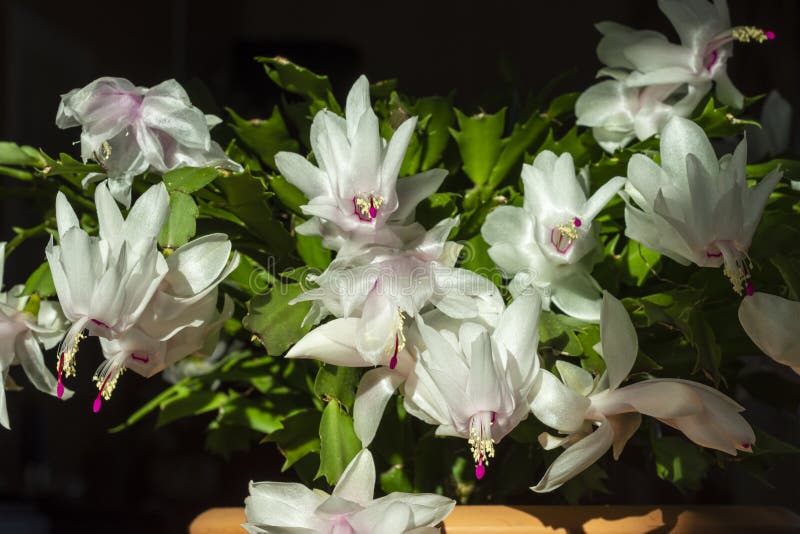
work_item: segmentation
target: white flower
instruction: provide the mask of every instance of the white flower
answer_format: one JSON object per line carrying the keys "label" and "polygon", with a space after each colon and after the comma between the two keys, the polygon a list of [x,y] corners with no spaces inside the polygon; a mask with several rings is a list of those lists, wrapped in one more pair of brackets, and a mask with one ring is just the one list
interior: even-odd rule
{"label": "white flower", "polygon": [[739,451],[749,452],[755,440],[752,428],[739,414],[744,409],[731,399],[713,388],[690,381],[674,379],[657,379],[640,382],[620,388],[635,362],[638,346],[636,332],[622,303],[606,292],[604,296],[601,323],[601,342],[598,348],[606,362],[606,371],[597,381],[582,368],[563,361],[555,363],[562,380],[542,369],[533,391],[532,413],[542,422],[565,435],[557,437],[543,432],[539,437],[540,444],[548,450],[562,445],[566,450],[551,464],[538,484],[530,489],[539,492],[552,491],[594,463],[613,446],[614,459],[618,458],[627,442],[639,427],[643,413],[681,431],[695,443],[734,455]]}
{"label": "white flower", "polygon": [[749,26],[731,27],[726,0],[717,0],[711,3],[706,0],[659,0],[659,7],[673,25],[681,40],[681,45],[670,43],[665,36],[656,32],[636,31],[619,24],[605,23],[598,26],[605,35],[598,49],[598,56],[611,68],[631,71],[624,82],[629,86],[634,87],[688,83],[695,86],[705,95],[712,82],[716,83],[717,98],[724,103],[742,109],[743,97],[730,80],[726,72],[727,61],[733,52],[733,41],[750,42],[762,42],[775,38],[774,33]]}
{"label": "white flower", "polygon": [[154,185],[140,197],[124,219],[105,185],[97,186],[95,196],[100,230],[99,237],[91,237],[80,228],[77,216],[63,194],[58,194],[56,204],[59,245],[54,245],[52,238],[46,249],[55,287],[65,316],[72,322],[60,349],[58,369],[58,381],[75,374],[75,356],[85,330],[91,335],[112,339],[124,333],[136,324],[167,273],[169,266],[156,247],[157,237],[168,212],[168,194],[163,184]]}
{"label": "white flower", "polygon": [[218,292],[217,287],[239,263],[238,253],[229,261],[232,245],[225,234],[209,234],[183,245],[167,257],[168,272],[133,327],[115,336],[100,340],[106,360],[94,374],[99,390],[94,407],[97,412],[103,399],[109,399],[119,376],[129,368],[144,377],[151,377],[181,359],[216,343],[221,326],[233,314],[233,301],[226,295],[222,312],[217,311]]}
{"label": "white flower", "polygon": [[539,368],[537,351],[538,337],[538,320],[541,307],[538,295],[534,292],[519,297],[503,312],[494,331],[490,333],[483,325],[467,321],[462,322],[457,333],[447,329],[437,331],[418,319],[416,325],[424,343],[413,371],[405,382],[405,406],[408,412],[424,421],[437,426],[436,435],[462,437],[469,441],[475,464],[475,473],[478,480],[484,476],[486,467],[494,456],[494,445],[515,428],[529,413],[529,394]]}
{"label": "white flower", "polygon": [[579,96],[575,106],[576,124],[593,128],[594,138],[603,149],[610,153],[625,146],[634,139],[644,140],[660,132],[666,122],[673,116],[688,117],[705,95],[705,91],[686,84],[678,85],[674,84],[639,87],[630,87],[626,85],[624,80],[606,80],[592,86]]}
{"label": "white flower", "polygon": [[[94,159],[104,167],[110,190],[115,199],[126,206],[130,205],[132,179],[150,168],[161,173],[183,166],[218,166],[241,172],[241,167],[227,157],[219,145],[210,138],[209,129],[221,121],[215,116],[206,115],[192,105],[184,89],[174,80],[168,80],[152,88],[137,87],[124,78],[102,77],[79,89],[75,89],[62,96],[55,123],[63,129],[81,125],[81,154],[84,161]],[[101,179],[103,175],[88,175],[83,184]]]}
{"label": "white flower", "polygon": [[355,83],[348,94],[344,119],[329,110],[322,110],[315,115],[311,128],[310,141],[318,168],[299,154],[282,152],[275,156],[276,165],[288,181],[299,188],[310,200],[301,210],[312,218],[296,229],[303,235],[322,235],[326,247],[335,250],[357,248],[364,244],[399,246],[402,242],[389,227],[407,224],[417,204],[437,190],[448,173],[442,169],[433,169],[417,175],[398,180],[398,174],[417,121],[416,117],[409,118],[400,125],[388,143],[380,136],[378,119],[371,107],[368,80],[362,75]]}
{"label": "white flower", "polygon": [[[502,306],[502,299],[497,289],[491,281],[471,271],[453,267],[459,252],[460,246],[446,240],[457,220],[445,219],[404,250],[371,246],[358,255],[335,259],[322,275],[310,279],[320,287],[308,291],[293,301],[316,301],[306,320],[319,320],[329,313],[344,318],[359,317],[355,334],[355,344],[363,362],[368,365],[391,364],[404,347],[403,330],[405,317],[413,318],[426,306],[432,304],[451,317],[466,318],[476,317],[484,313],[486,308],[496,310]],[[289,358],[307,354],[302,340],[289,351]],[[337,327],[331,325],[319,333],[327,332]]]}
{"label": "white flower", "polygon": [[800,315],[800,302],[793,301],[774,295],[758,292],[743,299],[739,308],[738,315],[742,326],[752,341],[767,355],[779,363],[789,366],[800,375],[800,332],[797,327],[797,320]]}
{"label": "white flower", "polygon": [[376,473],[371,453],[364,448],[354,458],[344,471],[331,496],[319,490],[312,490],[301,484],[270,482],[250,483],[249,496],[245,501],[246,522],[243,527],[252,534],[315,533],[338,534],[398,534],[403,533],[432,534],[440,531],[435,527],[447,517],[455,506],[455,502],[445,497],[432,494],[412,494],[395,492],[377,499],[373,498]]}
{"label": "white flower", "polygon": [[354,367],[381,366],[365,373],[359,385],[354,410],[355,431],[364,446],[368,446],[374,437],[387,402],[414,366],[414,349],[407,343],[406,334],[409,330],[409,318],[412,322],[422,310],[433,307],[448,315],[494,325],[503,308],[503,302],[498,290],[489,280],[473,272],[452,267],[460,247],[445,240],[456,221],[448,219],[436,226],[408,250],[402,251],[391,249],[371,247],[360,255],[335,260],[323,274],[313,280],[320,286],[309,291],[295,301],[314,300],[314,306],[306,320],[320,319],[330,312],[339,317],[315,328],[294,345],[287,354],[287,358],[313,358],[330,364]]}
{"label": "white flower", "polygon": [[623,185],[626,179],[618,177],[607,182],[588,199],[585,191],[589,185],[581,182],[575,172],[572,156],[568,153],[557,156],[548,150],[537,155],[532,165],[524,165],[522,170],[525,198],[523,207],[505,206],[496,209],[488,215],[481,231],[483,237],[490,246],[488,255],[507,275],[515,277],[510,286],[512,293],[517,294],[530,284],[541,292],[543,307],[548,308],[551,300],[568,315],[595,322],[599,319],[600,291],[590,273],[593,253],[599,245],[598,232],[592,224],[594,218]]}
{"label": "white flower", "polygon": [[727,155],[718,161],[710,142],[701,128],[691,121],[675,117],[664,128],[661,141],[661,167],[642,154],[633,155],[628,164],[628,181],[623,195],[627,204],[625,209],[626,235],[684,265],[692,263],[702,267],[725,267],[725,272],[737,292],[753,293],[747,254],[755,230],[770,194],[783,174],[775,169],[753,187],[748,187],[746,176],[746,140],[742,140],[732,155]]}
{"label": "white flower", "polygon": [[[65,321],[57,302],[40,301],[38,296],[33,297],[21,296],[23,285],[16,285],[6,292],[0,292],[0,425],[10,429],[5,397],[5,383],[11,380],[8,374],[12,365],[21,365],[26,375],[34,387],[47,394],[56,395],[57,386],[55,378],[45,364],[41,344],[46,349],[50,349],[57,345],[63,336],[65,329]],[[5,252],[5,243],[0,243],[0,287],[3,279],[3,259]],[[68,398],[73,393],[61,391],[61,396]]]}

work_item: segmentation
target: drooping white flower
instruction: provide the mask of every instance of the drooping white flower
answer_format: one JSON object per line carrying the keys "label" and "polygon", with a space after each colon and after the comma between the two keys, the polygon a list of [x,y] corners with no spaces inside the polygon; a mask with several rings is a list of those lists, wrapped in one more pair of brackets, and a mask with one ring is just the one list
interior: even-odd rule
{"label": "drooping white flower", "polygon": [[100,340],[105,361],[97,370],[94,378],[99,390],[94,406],[94,412],[99,410],[103,399],[109,399],[120,375],[128,368],[145,377],[151,377],[176,362],[206,347],[216,344],[221,326],[233,314],[233,301],[226,295],[222,312],[217,310],[218,286],[238,264],[239,258],[236,253],[230,261],[231,243],[224,234],[209,234],[192,241],[175,250],[166,260],[168,271],[157,290],[134,325],[124,331]]}
{"label": "drooping white flower", "polygon": [[449,329],[435,330],[419,319],[416,324],[423,342],[416,365],[405,383],[405,406],[408,412],[424,421],[437,426],[436,435],[462,437],[469,441],[475,464],[475,473],[478,480],[484,477],[486,467],[494,456],[494,446],[529,415],[529,395],[539,368],[537,351],[538,339],[538,322],[541,306],[536,291],[516,298],[503,313],[497,323],[497,327],[491,332],[483,325],[467,321],[462,322],[457,333]]}
{"label": "drooping white flower", "polygon": [[294,345],[287,354],[287,358],[313,358],[330,364],[354,367],[379,367],[365,373],[359,385],[354,410],[355,429],[364,446],[368,446],[375,434],[387,402],[413,369],[415,349],[408,344],[406,336],[411,322],[425,309],[435,308],[448,315],[494,325],[503,309],[503,298],[491,281],[473,272],[453,267],[460,246],[446,241],[455,220],[445,220],[406,250],[371,247],[360,255],[335,260],[323,274],[313,280],[319,285],[296,300],[313,300],[315,304],[306,320],[319,319],[330,313],[339,317],[315,328]]}
{"label": "drooping white flower", "polygon": [[655,85],[640,87],[628,87],[623,80],[605,80],[588,88],[578,99],[575,106],[576,124],[592,128],[595,141],[607,152],[612,153],[630,143],[635,138],[643,141],[658,133],[672,116],[688,117],[703,98],[706,92],[695,86],[684,84]]}
{"label": "drooping white flower", "polygon": [[544,151],[537,156],[532,165],[524,165],[522,170],[525,198],[523,207],[505,206],[496,209],[488,215],[481,231],[483,237],[490,246],[488,253],[492,259],[507,275],[515,277],[509,287],[516,295],[529,285],[540,291],[544,308],[548,308],[551,300],[567,314],[584,320],[599,321],[600,291],[590,273],[593,253],[599,245],[598,232],[592,224],[595,217],[624,184],[625,179],[617,177],[609,181],[587,199],[588,184],[581,182],[575,172],[572,156],[568,153],[557,156],[549,151]]}
{"label": "drooping white flower", "polygon": [[[10,378],[8,373],[12,365],[20,365],[31,383],[42,392],[52,395],[56,395],[56,379],[46,366],[41,346],[48,350],[57,345],[63,336],[65,329],[65,320],[57,302],[42,300],[37,297],[21,296],[24,286],[18,285],[5,292],[0,292],[0,425],[10,429],[5,396],[5,384]],[[2,287],[5,249],[6,243],[0,243],[0,287]],[[72,392],[68,392],[66,397],[71,396]]]}
{"label": "drooping white flower", "polygon": [[[163,184],[154,185],[140,197],[124,220],[105,183],[97,187],[95,197],[100,228],[98,237],[90,237],[79,225],[78,218],[64,195],[59,192],[56,202],[56,213],[60,245],[54,245],[52,238],[46,249],[54,283],[64,314],[72,323],[61,346],[58,367],[58,380],[74,375],[78,343],[86,330],[89,335],[112,339],[124,333],[134,326],[157,290],[168,271],[167,263],[156,247],[157,237],[168,212],[168,194]],[[113,388],[113,384],[103,386]]]}
{"label": "drooping white flower", "polygon": [[614,459],[618,458],[627,442],[639,427],[643,413],[683,432],[689,439],[702,446],[719,450],[735,456],[738,451],[750,452],[755,440],[753,430],[739,414],[744,409],[731,399],[713,388],[694,382],[675,379],[653,379],[619,387],[628,375],[636,359],[638,343],[634,327],[622,303],[606,292],[604,296],[601,323],[601,340],[599,349],[606,364],[606,371],[597,381],[581,367],[560,360],[556,365],[561,381],[548,371],[542,369],[532,392],[531,410],[537,418],[564,435],[554,436],[544,432],[538,437],[541,444],[546,450],[562,446],[567,449],[551,464],[538,484],[530,489],[537,492],[551,492],[594,463],[613,447]]}
{"label": "drooping white flower", "polygon": [[[229,159],[219,145],[210,138],[209,129],[220,122],[218,117],[204,114],[192,105],[184,89],[174,80],[168,80],[152,88],[137,87],[124,78],[102,77],[79,89],[75,89],[62,96],[55,123],[62,129],[81,126],[81,154],[84,162],[94,159],[104,168],[110,190],[115,199],[126,206],[130,206],[132,181],[135,176],[151,169],[161,173],[183,166],[217,166],[240,172],[242,167]],[[88,175],[83,184],[102,179],[103,175]]]}
{"label": "drooping white flower", "polygon": [[752,341],[767,355],[779,363],[789,366],[800,375],[800,332],[797,327],[797,319],[800,315],[800,302],[792,301],[778,296],[760,292],[756,293],[743,299],[738,310],[738,315],[742,326]]}
{"label": "drooping white flower", "polygon": [[626,201],[625,218],[627,236],[685,265],[693,263],[701,267],[718,267],[724,265],[725,273],[731,280],[734,290],[752,294],[748,254],[752,238],[770,194],[782,176],[782,172],[776,168],[753,187],[748,187],[746,175],[746,140],[742,140],[733,153],[718,160],[710,143],[702,129],[691,121],[675,117],[665,126],[661,140],[661,167],[644,155],[636,154],[629,161],[627,182],[623,195]]}
{"label": "drooping white flower", "polygon": [[395,492],[377,499],[373,498],[376,473],[371,453],[364,448],[354,458],[344,471],[331,495],[319,490],[312,490],[301,484],[270,482],[250,483],[249,496],[245,501],[245,510],[247,521],[243,526],[250,534],[307,533],[350,534],[398,534],[402,533],[433,534],[440,531],[435,527],[449,515],[456,503],[452,500],[435,494],[412,494]]}
{"label": "drooping white flower", "polygon": [[348,93],[344,118],[326,109],[317,113],[311,126],[310,141],[318,167],[297,153],[281,152],[275,156],[276,165],[288,181],[300,189],[309,198],[309,203],[300,208],[312,218],[296,229],[303,235],[321,235],[326,247],[335,250],[360,247],[365,244],[400,246],[402,242],[390,227],[407,224],[417,204],[437,190],[448,173],[442,169],[434,169],[398,180],[398,174],[417,121],[416,117],[409,118],[400,125],[387,143],[380,135],[378,119],[370,105],[369,82],[365,76],[361,76]]}
{"label": "drooping white flower", "polygon": [[716,93],[719,100],[740,110],[743,106],[743,97],[732,83],[727,74],[727,60],[733,55],[733,42],[763,42],[775,38],[774,33],[749,26],[732,27],[726,0],[716,0],[712,3],[705,0],[658,0],[659,7],[673,25],[681,41],[680,45],[672,44],[660,33],[648,31],[637,31],[619,24],[603,23],[598,26],[605,35],[604,40],[598,48],[598,55],[610,68],[630,71],[624,82],[631,87],[636,87],[687,83],[696,87],[705,95],[712,82],[716,83]]}

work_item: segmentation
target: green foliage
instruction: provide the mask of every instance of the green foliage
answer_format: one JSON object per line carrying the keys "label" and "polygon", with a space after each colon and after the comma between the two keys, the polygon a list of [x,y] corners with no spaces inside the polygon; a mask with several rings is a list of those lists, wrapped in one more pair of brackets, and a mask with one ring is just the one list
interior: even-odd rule
{"label": "green foliage", "polygon": [[303,321],[310,308],[310,302],[302,302],[289,306],[290,301],[299,296],[303,292],[300,284],[283,284],[273,288],[268,294],[255,296],[248,305],[248,313],[243,320],[243,325],[257,336],[266,349],[268,354],[278,356],[282,354],[310,330],[311,325],[303,325]]}
{"label": "green foliage", "polygon": [[[282,454],[284,471],[291,469],[307,484],[333,485],[361,446],[353,427],[353,405],[363,370],[284,358],[285,352],[313,327],[306,319],[311,303],[288,304],[308,289],[305,274],[324,271],[335,257],[319,237],[299,235],[295,229],[307,219],[301,208],[309,199],[277,171],[274,156],[281,151],[297,152],[317,164],[309,149],[309,129],[314,115],[321,109],[343,114],[329,79],[283,58],[257,58],[282,93],[265,118],[248,118],[228,109],[229,155],[246,169],[239,174],[213,168],[182,168],[164,174],[146,173],[135,181],[136,192],[162,180],[170,196],[170,214],[158,239],[165,255],[198,235],[224,231],[241,257],[240,265],[220,288],[236,302],[236,312],[224,330],[241,347],[213,365],[195,358],[188,363],[205,367],[202,374],[184,377],[140,408],[112,431],[118,432],[149,418],[157,427],[196,417],[206,422],[206,448],[227,457],[260,444],[263,454]],[[491,259],[480,231],[488,215],[499,206],[522,206],[520,170],[544,150],[571,154],[577,167],[588,170],[590,194],[615,176],[626,176],[629,159],[636,153],[658,160],[659,140],[655,136],[606,155],[595,142],[591,130],[575,126],[573,113],[577,92],[551,97],[553,86],[522,105],[470,115],[454,107],[452,96],[408,96],[396,80],[385,80],[370,87],[383,138],[388,141],[403,121],[418,117],[399,176],[443,168],[450,172],[441,189],[418,204],[414,219],[429,229],[446,217],[460,217],[452,239],[463,245],[458,266],[490,278],[508,300],[507,281]],[[800,400],[795,383],[762,370],[744,373],[741,357],[759,353],[739,327],[736,311],[740,302],[720,269],[685,267],[625,236],[624,201],[615,197],[595,220],[603,247],[586,260],[600,286],[621,298],[637,329],[640,349],[629,382],[655,377],[687,378],[713,385],[727,392],[743,389],[778,410],[796,410]],[[381,491],[440,492],[464,502],[518,502],[530,495],[528,488],[559,451],[543,452],[538,442],[539,433],[550,430],[531,416],[498,445],[498,454],[484,480],[476,484],[469,448],[462,440],[435,437],[432,427],[406,414],[401,391],[388,405],[371,449],[376,460]],[[87,174],[104,172],[102,166],[62,153],[55,158],[33,147],[0,141],[0,174],[22,182],[23,188],[0,189],[0,196],[31,199],[42,222],[29,228],[16,228],[6,248],[7,257],[28,239],[45,239],[56,232],[51,200],[59,189],[77,210],[83,228],[95,235],[98,227],[92,185],[82,188]],[[747,166],[747,178],[756,182],[780,165],[786,177],[773,194],[750,250],[758,289],[800,300],[800,252],[797,248],[800,195],[784,182],[800,179],[800,159],[791,154]],[[695,446],[682,436],[640,432],[626,446],[654,463],[655,474],[688,494],[697,492],[715,464],[743,470],[762,480],[773,455],[797,454],[797,448],[759,430],[753,454],[733,462]],[[570,318],[554,308],[541,314],[539,351],[543,367],[552,370],[557,359],[567,359],[599,377],[605,370],[605,362],[595,349],[601,338],[598,325]],[[712,137],[739,136],[752,121],[709,98],[693,118]],[[561,489],[560,498],[572,504],[607,490],[603,463],[591,467]],[[31,297],[28,312],[37,309],[41,299],[56,296],[48,264],[43,263],[26,279],[22,295]]]}

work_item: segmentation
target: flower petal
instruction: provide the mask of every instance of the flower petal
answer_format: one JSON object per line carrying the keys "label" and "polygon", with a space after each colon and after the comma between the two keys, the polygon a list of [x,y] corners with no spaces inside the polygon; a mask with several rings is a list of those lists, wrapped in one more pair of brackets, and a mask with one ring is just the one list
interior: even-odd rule
{"label": "flower petal", "polygon": [[601,343],[603,356],[608,373],[610,390],[616,389],[627,376],[634,364],[638,351],[638,340],[635,329],[629,316],[622,303],[608,292],[604,290],[600,325],[601,331]]}
{"label": "flower petal", "polygon": [[551,464],[538,484],[530,489],[536,492],[541,493],[553,491],[578,474],[593,464],[606,453],[613,443],[613,431],[610,424],[604,423],[588,436],[582,439],[568,448]]}
{"label": "flower petal", "polygon": [[377,431],[384,413],[386,405],[402,382],[404,377],[400,373],[386,367],[381,367],[367,372],[362,376],[357,389],[353,411],[354,427],[356,435],[362,443],[365,448],[370,445]]}
{"label": "flower petal", "polygon": [[345,469],[340,478],[332,495],[367,507],[373,499],[376,475],[374,463],[372,455],[368,449],[362,449],[351,461]]}

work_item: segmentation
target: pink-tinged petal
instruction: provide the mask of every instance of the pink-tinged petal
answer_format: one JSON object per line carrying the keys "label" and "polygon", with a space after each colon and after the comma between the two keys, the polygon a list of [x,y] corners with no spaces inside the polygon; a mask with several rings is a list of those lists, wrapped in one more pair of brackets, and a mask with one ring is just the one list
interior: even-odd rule
{"label": "pink-tinged petal", "polygon": [[[356,395],[353,411],[354,427],[356,435],[365,448],[369,446],[374,438],[379,426],[387,404],[404,379],[403,375],[397,371],[383,366],[366,372],[359,383]],[[402,357],[410,358],[410,354],[406,353]]]}
{"label": "pink-tinged petal", "polygon": [[149,90],[142,101],[139,120],[147,127],[163,132],[182,146],[206,150],[210,149],[210,137],[209,130],[205,115],[197,108],[192,106],[186,93],[182,86],[174,80],[167,80]]}
{"label": "pink-tinged petal", "polygon": [[738,315],[742,326],[749,337],[764,353],[778,362],[795,368],[800,366],[800,332],[797,327],[797,319],[800,314],[800,302],[791,301],[775,295],[758,292],[752,296],[744,298],[739,308]]}
{"label": "pink-tinged petal", "polygon": [[333,492],[333,496],[353,502],[365,507],[372,501],[375,484],[375,468],[372,456],[368,449],[362,449],[351,461],[342,474]]}
{"label": "pink-tinged petal", "polygon": [[538,484],[530,489],[535,492],[542,493],[553,491],[593,464],[606,453],[612,445],[614,436],[611,425],[604,423],[592,433],[569,447],[551,464]]}
{"label": "pink-tinged petal", "polygon": [[610,390],[616,389],[627,376],[634,364],[638,351],[638,340],[636,331],[626,310],[620,301],[604,290],[600,324],[602,352],[608,373]]}

